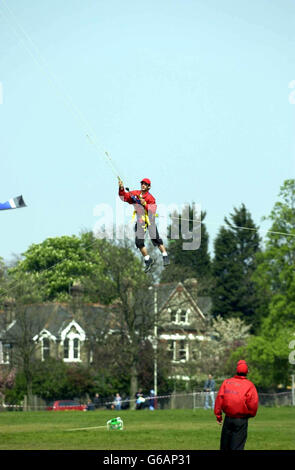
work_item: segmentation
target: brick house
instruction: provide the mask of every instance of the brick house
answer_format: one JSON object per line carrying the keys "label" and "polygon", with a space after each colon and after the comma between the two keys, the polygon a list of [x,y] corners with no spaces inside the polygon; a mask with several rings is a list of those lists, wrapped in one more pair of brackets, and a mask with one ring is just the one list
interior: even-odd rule
{"label": "brick house", "polygon": [[[49,357],[59,358],[68,363],[83,363],[88,364],[92,362],[91,341],[95,341],[95,334],[107,334],[111,324],[105,320],[111,317],[113,307],[96,304],[84,304],[79,307],[83,309],[83,317],[77,313],[77,304],[44,303],[40,305],[33,305],[25,308],[22,318],[17,321],[11,317],[10,322],[0,329],[0,364],[10,364],[22,328],[30,332],[31,339],[35,346],[34,353],[38,359],[43,360]],[[203,340],[206,335],[207,321],[210,314],[211,302],[209,297],[197,297],[197,280],[189,280],[182,282],[156,285],[148,294],[150,298],[152,294],[154,300],[151,304],[159,320],[157,327],[157,341],[165,342],[176,373],[181,375],[182,365],[192,357],[199,341]],[[154,330],[150,337],[153,342],[155,332]],[[0,316],[4,317],[5,312],[0,312]]]}

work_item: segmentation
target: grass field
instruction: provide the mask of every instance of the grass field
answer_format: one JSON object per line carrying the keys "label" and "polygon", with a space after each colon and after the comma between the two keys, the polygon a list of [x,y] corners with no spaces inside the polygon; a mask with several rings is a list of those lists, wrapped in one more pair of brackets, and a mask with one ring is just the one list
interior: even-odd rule
{"label": "grass field", "polygon": [[[220,437],[221,427],[217,424],[212,411],[198,409],[196,410],[160,410],[154,411],[144,410],[138,411],[130,410],[118,412],[114,411],[106,411],[82,412],[78,411],[58,412],[0,412],[0,450],[153,450],[218,450]],[[288,407],[274,408],[266,408],[260,407],[256,418],[249,420],[248,437],[245,450],[295,450],[295,408]],[[104,426],[108,420],[119,415],[124,421],[124,431],[107,431],[106,427],[88,430],[69,431],[68,429]]]}

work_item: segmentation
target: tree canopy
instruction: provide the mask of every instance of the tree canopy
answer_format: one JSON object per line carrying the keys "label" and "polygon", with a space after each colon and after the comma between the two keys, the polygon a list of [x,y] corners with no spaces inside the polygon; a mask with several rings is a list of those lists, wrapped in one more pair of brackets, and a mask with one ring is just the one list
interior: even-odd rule
{"label": "tree canopy", "polygon": [[246,208],[243,203],[240,208],[234,208],[234,212],[230,214],[230,218],[225,217],[225,226],[221,227],[217,236],[214,242],[214,251],[213,270],[214,285],[212,290],[213,312],[214,317],[220,315],[225,318],[232,317],[239,317],[247,323],[255,327],[258,319],[256,315],[259,302],[252,279],[252,276],[256,268],[256,256],[260,249],[260,238],[258,234],[258,228],[253,221],[251,214]]}

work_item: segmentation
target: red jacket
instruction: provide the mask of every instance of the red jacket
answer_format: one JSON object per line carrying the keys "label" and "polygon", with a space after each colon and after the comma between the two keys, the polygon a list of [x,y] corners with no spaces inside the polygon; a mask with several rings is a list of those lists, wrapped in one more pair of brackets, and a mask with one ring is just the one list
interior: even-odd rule
{"label": "red jacket", "polygon": [[[140,190],[134,190],[129,192],[125,192],[125,190],[119,188],[119,196],[124,202],[128,202],[130,204],[134,204],[134,207],[137,213],[140,215],[144,214],[145,210],[151,214],[155,214],[156,212],[157,207],[155,198],[148,192],[144,194],[142,194]],[[145,200],[146,204],[144,207],[137,203],[132,199],[132,195],[138,197],[142,195],[143,199]]]}
{"label": "red jacket", "polygon": [[244,376],[235,375],[233,378],[227,379],[222,383],[215,401],[214,413],[218,419],[222,416],[222,411],[228,416],[233,418],[252,417],[256,415],[258,407],[258,393],[253,383]]}

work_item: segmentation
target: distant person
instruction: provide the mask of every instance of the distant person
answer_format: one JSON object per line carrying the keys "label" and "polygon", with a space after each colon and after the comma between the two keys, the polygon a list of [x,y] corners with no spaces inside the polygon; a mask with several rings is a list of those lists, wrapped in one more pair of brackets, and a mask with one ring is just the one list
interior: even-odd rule
{"label": "distant person", "polygon": [[216,398],[214,411],[218,423],[222,425],[222,412],[226,413],[222,430],[220,444],[220,450],[243,450],[247,439],[248,419],[256,415],[258,407],[258,396],[257,391],[253,383],[246,378],[248,371],[248,366],[244,360],[240,360],[237,364],[236,375],[230,379],[226,379],[222,384]]}
{"label": "distant person", "polygon": [[215,382],[211,374],[209,374],[207,379],[204,384],[205,398],[205,403],[204,407],[205,409],[209,409],[210,408],[209,403],[210,400],[211,402],[211,409],[215,408],[214,407],[215,401]]}
{"label": "distant person", "polygon": [[96,393],[94,398],[93,401],[95,408],[96,409],[100,408],[102,405],[101,398],[99,394],[100,393]]}
{"label": "distant person", "polygon": [[139,410],[143,408],[144,408],[145,400],[141,387],[135,395],[136,403],[136,409]]}
{"label": "distant person", "polygon": [[155,409],[156,405],[155,400],[156,402],[155,397],[155,391],[153,389],[151,390],[150,391],[149,404],[149,408],[152,412]]}
{"label": "distant person", "polygon": [[117,410],[121,410],[122,400],[122,399],[119,393],[116,393],[115,399],[114,402],[114,408]]}
{"label": "distant person", "polygon": [[86,410],[89,411],[94,411],[95,409],[95,404],[89,399],[87,403],[87,407]]}

